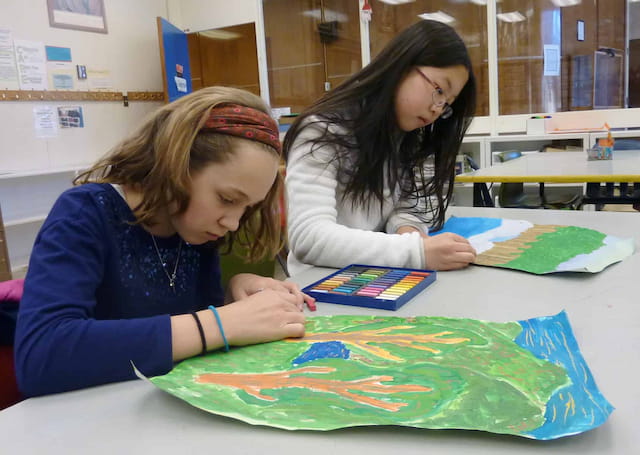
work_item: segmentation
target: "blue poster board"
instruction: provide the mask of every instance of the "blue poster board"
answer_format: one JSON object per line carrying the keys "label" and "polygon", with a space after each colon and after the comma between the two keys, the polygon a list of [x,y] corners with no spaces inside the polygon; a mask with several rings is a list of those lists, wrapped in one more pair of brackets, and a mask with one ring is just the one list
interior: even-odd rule
{"label": "blue poster board", "polygon": [[192,88],[188,46],[186,33],[181,30],[162,18],[160,18],[164,63],[163,69],[167,86],[168,101],[172,102],[180,97],[192,92]]}

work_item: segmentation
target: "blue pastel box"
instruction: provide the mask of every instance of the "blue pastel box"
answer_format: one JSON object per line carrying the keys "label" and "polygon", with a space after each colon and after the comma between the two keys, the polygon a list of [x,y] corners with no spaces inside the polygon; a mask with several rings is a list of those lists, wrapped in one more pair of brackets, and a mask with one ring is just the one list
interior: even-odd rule
{"label": "blue pastel box", "polygon": [[304,292],[322,302],[341,304],[388,310],[396,310],[425,289],[436,280],[436,271],[415,269],[375,266],[360,264],[351,264],[304,288]]}

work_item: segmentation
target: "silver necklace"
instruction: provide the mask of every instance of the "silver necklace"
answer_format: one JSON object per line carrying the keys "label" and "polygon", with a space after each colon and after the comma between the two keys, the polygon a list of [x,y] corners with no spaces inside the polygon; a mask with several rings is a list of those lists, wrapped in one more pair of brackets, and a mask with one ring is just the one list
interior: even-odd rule
{"label": "silver necklace", "polygon": [[180,260],[182,245],[182,240],[180,240],[176,259],[173,270],[171,274],[167,271],[167,263],[163,259],[160,253],[154,235],[150,234],[151,235],[154,247],[160,261],[163,270],[169,281],[169,285],[175,294],[175,283],[177,272],[178,265]]}

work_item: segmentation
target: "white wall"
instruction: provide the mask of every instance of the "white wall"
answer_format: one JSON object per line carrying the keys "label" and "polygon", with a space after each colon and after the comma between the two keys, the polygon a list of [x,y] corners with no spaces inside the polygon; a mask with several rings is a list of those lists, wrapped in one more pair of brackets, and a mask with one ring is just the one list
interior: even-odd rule
{"label": "white wall", "polygon": [[[60,192],[71,185],[73,172],[52,172],[56,169],[87,166],[96,160],[139,124],[144,117],[160,106],[161,102],[130,102],[128,107],[124,107],[122,102],[46,102],[50,106],[79,105],[83,108],[85,128],[59,129],[57,137],[46,139],[35,138],[33,107],[40,103],[30,101],[0,102],[0,203],[5,224],[10,261],[14,272],[22,270],[27,262],[35,236],[50,206]],[[0,28],[10,28],[14,39],[39,41],[47,45],[71,48],[73,64],[83,64],[89,68],[109,70],[114,90],[121,91],[163,91],[156,23],[156,16],[168,17],[167,0],[104,0],[109,34],[102,34],[49,27],[46,0],[0,0]],[[22,177],[7,176],[7,172],[22,174]],[[86,89],[76,81],[78,89]]]}
{"label": "white wall", "polygon": [[[261,0],[169,0],[169,11],[173,16],[168,19],[180,28],[186,29],[190,32],[194,32],[252,22],[257,22],[260,11]],[[180,11],[175,11],[176,6]]]}
{"label": "white wall", "polygon": [[[155,17],[166,16],[166,0],[105,0],[108,34],[102,34],[49,27],[46,0],[1,0],[0,5],[0,27],[12,30],[14,39],[40,41],[47,45],[70,47],[74,65],[83,64],[89,67],[110,70],[114,91],[162,91],[162,80]],[[35,138],[32,110],[36,102],[4,102],[0,103],[0,171],[18,171],[88,164],[104,153],[139,122],[142,117],[158,107],[162,103],[148,102],[130,102],[128,109],[118,102],[50,102],[49,105],[82,105],[85,118],[85,129],[60,130],[58,137],[44,140]]]}

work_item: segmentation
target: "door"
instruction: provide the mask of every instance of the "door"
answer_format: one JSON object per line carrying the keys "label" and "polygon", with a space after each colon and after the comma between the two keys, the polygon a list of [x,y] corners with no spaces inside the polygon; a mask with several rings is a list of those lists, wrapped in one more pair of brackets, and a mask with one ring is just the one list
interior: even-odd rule
{"label": "door", "polygon": [[192,87],[187,34],[163,18],[157,16],[157,24],[161,63],[163,78],[163,85],[166,102],[171,102],[191,92]]}
{"label": "door", "polygon": [[193,90],[210,86],[225,86],[243,89],[260,96],[260,87],[256,40],[255,22],[214,29],[190,33],[187,36],[191,66],[192,84]]}

